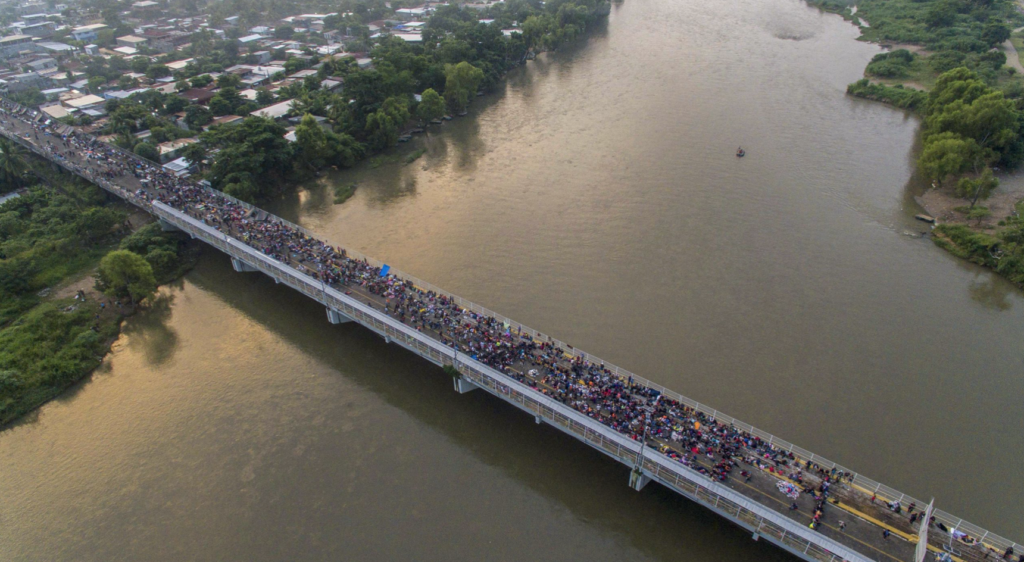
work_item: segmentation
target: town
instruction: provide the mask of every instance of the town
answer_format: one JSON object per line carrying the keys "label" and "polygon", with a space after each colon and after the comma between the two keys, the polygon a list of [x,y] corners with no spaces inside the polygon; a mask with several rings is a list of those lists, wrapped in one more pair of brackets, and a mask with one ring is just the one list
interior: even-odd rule
{"label": "town", "polygon": [[[80,4],[26,3],[5,12],[6,34],[0,41],[0,95],[42,111],[48,117],[159,163],[178,176],[200,173],[219,190],[255,202],[281,190],[294,159],[299,177],[328,166],[347,167],[366,156],[465,113],[470,101],[495,85],[508,70],[581,34],[589,22],[608,13],[607,1],[553,3],[493,0],[458,5],[434,2],[412,5],[361,0],[344,4],[346,11],[282,14],[289,6],[276,4],[264,12],[251,5],[215,4],[203,13],[192,3],[171,6],[150,0],[131,3]],[[258,160],[280,164],[276,168],[254,164]]]}

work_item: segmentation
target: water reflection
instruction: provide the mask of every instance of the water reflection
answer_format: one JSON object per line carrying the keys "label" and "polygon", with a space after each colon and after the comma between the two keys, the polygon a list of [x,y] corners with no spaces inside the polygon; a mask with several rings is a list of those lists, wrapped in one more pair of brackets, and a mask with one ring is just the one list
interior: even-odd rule
{"label": "water reflection", "polygon": [[354,324],[332,326],[323,321],[321,307],[309,299],[261,275],[236,274],[225,257],[209,252],[192,278],[231,309],[242,314],[308,356],[326,364],[380,400],[396,408],[470,453],[476,460],[494,468],[572,512],[575,517],[628,540],[633,547],[656,559],[674,559],[683,547],[689,560],[790,560],[788,556],[764,543],[750,542],[748,533],[718,518],[705,509],[654,483],[638,494],[626,485],[629,469],[548,426],[538,426],[522,412],[482,391],[459,396],[451,388],[450,378],[437,367]]}
{"label": "water reflection", "polygon": [[1013,303],[1010,296],[1017,296],[1019,290],[1009,282],[993,273],[986,271],[977,273],[978,280],[971,283],[969,289],[972,300],[992,310],[1004,311],[1012,309]]}
{"label": "water reflection", "polygon": [[[316,232],[624,366],[899,488],[952,498],[942,507],[997,530],[1012,527],[1014,505],[993,486],[962,494],[945,479],[958,447],[947,440],[951,420],[935,418],[940,404],[960,417],[957,434],[992,438],[974,414],[992,410],[981,390],[970,395],[926,382],[978,372],[1020,373],[1013,335],[1021,319],[1020,293],[978,284],[981,270],[945,254],[921,234],[930,228],[912,217],[921,211],[914,198],[926,185],[913,173],[919,120],[910,114],[844,94],[879,48],[856,40],[859,30],[846,21],[796,1],[737,0],[736,6],[686,0],[675,3],[627,3],[616,7],[607,34],[541,57],[510,75],[502,96],[476,99],[474,120],[455,120],[430,137],[423,164],[345,171],[336,180],[358,182],[362,191],[349,202],[295,217]],[[1024,453],[1024,441],[1010,439],[986,450],[976,467],[1002,482],[1001,467]],[[919,421],[894,434],[887,410]],[[911,474],[889,460],[912,457],[929,470]],[[1000,425],[1024,415],[1023,402],[1000,410]],[[1024,379],[1013,377],[998,382],[1024,392]],[[416,178],[415,197],[403,193],[407,178]],[[991,379],[971,379],[971,385],[995,387]],[[745,159],[734,157],[738,143],[749,149]]]}
{"label": "water reflection", "polygon": [[[163,365],[172,358],[179,345],[179,338],[177,333],[170,325],[173,307],[177,294],[181,292],[182,286],[180,282],[172,285],[163,287],[144,312],[136,321],[125,323],[123,331],[129,348],[141,352],[151,366]],[[208,253],[214,250],[204,248]]]}

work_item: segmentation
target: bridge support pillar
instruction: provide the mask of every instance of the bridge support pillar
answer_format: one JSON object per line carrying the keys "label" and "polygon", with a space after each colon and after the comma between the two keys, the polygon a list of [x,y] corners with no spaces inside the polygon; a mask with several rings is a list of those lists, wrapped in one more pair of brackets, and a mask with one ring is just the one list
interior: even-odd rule
{"label": "bridge support pillar", "polygon": [[460,394],[464,394],[470,392],[479,388],[478,386],[469,381],[462,378],[461,376],[457,378],[453,378],[454,384],[454,389]]}
{"label": "bridge support pillar", "polygon": [[641,491],[651,480],[651,478],[642,472],[637,470],[632,470],[630,476],[630,487],[637,491]]}
{"label": "bridge support pillar", "polygon": [[328,320],[332,324],[341,324],[345,323],[352,322],[351,318],[337,311],[327,307],[326,311]]}
{"label": "bridge support pillar", "polygon": [[169,222],[161,218],[158,221],[160,225],[162,231],[166,232],[170,232],[179,231],[180,229],[176,226]]}
{"label": "bridge support pillar", "polygon": [[237,272],[255,272],[259,271],[258,269],[241,260],[237,258],[232,257],[231,262],[233,269]]}

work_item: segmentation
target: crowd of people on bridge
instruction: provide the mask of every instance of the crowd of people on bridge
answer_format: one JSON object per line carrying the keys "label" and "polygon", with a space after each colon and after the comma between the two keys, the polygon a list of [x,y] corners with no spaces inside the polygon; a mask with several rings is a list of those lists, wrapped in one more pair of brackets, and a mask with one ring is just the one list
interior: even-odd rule
{"label": "crowd of people on bridge", "polygon": [[[823,520],[833,484],[852,477],[843,471],[800,462],[792,454],[756,436],[725,423],[627,377],[618,376],[601,363],[591,361],[549,341],[538,340],[498,319],[462,308],[452,297],[423,289],[362,259],[350,258],[344,249],[328,244],[272,216],[267,216],[216,191],[172,174],[157,165],[52,121],[3,99],[0,103],[0,120],[5,130],[45,151],[68,168],[95,181],[108,183],[143,206],[157,200],[203,223],[368,304],[403,323],[634,440],[643,441],[673,459],[717,481],[726,482],[740,462],[796,483],[813,498],[812,529]],[[741,476],[749,481],[751,473],[742,469]]]}

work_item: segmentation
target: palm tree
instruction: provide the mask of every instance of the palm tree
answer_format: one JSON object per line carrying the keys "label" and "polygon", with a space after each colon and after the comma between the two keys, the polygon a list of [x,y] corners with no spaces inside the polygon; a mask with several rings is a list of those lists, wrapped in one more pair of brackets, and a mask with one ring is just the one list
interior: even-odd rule
{"label": "palm tree", "polygon": [[24,185],[28,168],[24,149],[18,144],[8,138],[0,137],[0,194],[16,190]]}

